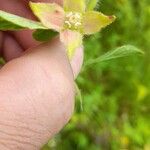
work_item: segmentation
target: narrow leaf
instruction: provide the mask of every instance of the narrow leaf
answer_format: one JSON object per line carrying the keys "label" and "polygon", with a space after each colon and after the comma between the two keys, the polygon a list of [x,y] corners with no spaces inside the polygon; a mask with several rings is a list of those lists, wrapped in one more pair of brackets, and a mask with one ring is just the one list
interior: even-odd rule
{"label": "narrow leaf", "polygon": [[56,32],[52,30],[37,30],[33,33],[33,37],[35,40],[43,42],[44,41],[49,41],[50,40],[57,35],[58,35],[58,32]]}
{"label": "narrow leaf", "polygon": [[85,66],[93,64],[102,62],[118,58],[129,56],[135,54],[144,54],[144,52],[134,46],[130,45],[127,45],[119,47],[114,50],[110,51],[103,55],[95,59],[91,59],[86,62],[85,65]]}
{"label": "narrow leaf", "polygon": [[12,30],[27,29],[45,29],[47,28],[43,26],[40,22],[34,21],[18,16],[5,12],[0,10],[0,30],[6,31],[7,30]]}

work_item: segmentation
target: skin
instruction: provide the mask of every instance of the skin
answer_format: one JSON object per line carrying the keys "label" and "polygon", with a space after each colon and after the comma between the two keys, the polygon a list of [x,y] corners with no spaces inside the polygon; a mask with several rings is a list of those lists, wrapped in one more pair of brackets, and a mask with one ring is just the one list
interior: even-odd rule
{"label": "skin", "polygon": [[[43,144],[44,144],[64,127],[64,126],[69,120],[73,112],[75,91],[74,86],[74,79],[80,71],[83,59],[83,53],[82,48],[78,49],[70,64],[65,51],[64,47],[57,38],[52,41],[47,43],[41,44],[32,39],[32,31],[0,32],[0,52],[1,54],[7,62],[0,70],[0,141],[0,150],[39,150]],[[31,19],[35,19],[27,5],[28,4],[27,0],[0,0],[0,9]],[[56,3],[62,4],[62,2],[57,0]],[[53,1],[47,0],[48,3]]]}

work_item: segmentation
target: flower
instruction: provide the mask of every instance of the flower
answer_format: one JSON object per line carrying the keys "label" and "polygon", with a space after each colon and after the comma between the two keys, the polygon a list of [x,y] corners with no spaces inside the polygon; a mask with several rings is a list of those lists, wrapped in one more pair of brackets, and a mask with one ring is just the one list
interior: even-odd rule
{"label": "flower", "polygon": [[86,4],[85,0],[64,0],[63,4],[63,8],[59,5],[55,3],[38,3],[30,2],[30,6],[33,12],[45,27],[52,29],[60,33],[60,39],[61,41],[66,47],[69,58],[71,59],[74,53],[75,49],[81,46],[82,44],[83,39],[83,35],[88,35],[93,34],[99,31],[104,27],[108,25],[114,21],[116,17],[114,16],[107,16],[99,12],[93,10],[89,10],[86,8]]}

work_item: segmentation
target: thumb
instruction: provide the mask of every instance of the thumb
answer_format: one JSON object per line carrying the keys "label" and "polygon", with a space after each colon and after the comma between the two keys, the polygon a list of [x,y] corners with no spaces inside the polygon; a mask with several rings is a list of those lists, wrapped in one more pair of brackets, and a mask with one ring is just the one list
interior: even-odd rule
{"label": "thumb", "polygon": [[[44,143],[61,129],[68,121],[73,111],[74,103],[74,80],[71,68],[64,50],[63,46],[57,41],[53,41],[52,43],[47,43],[31,49],[27,51],[24,55],[7,63],[0,71],[0,91],[1,95],[0,100],[0,149],[10,149],[35,150],[39,149]],[[79,61],[79,57],[78,59],[72,62],[74,64]]]}

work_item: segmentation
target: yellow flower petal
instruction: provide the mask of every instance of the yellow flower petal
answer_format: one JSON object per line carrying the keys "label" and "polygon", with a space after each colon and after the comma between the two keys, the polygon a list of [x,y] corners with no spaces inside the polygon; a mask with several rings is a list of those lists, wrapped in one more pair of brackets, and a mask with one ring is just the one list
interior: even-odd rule
{"label": "yellow flower petal", "polygon": [[57,4],[53,3],[38,3],[30,2],[30,6],[33,12],[39,19],[43,24],[45,26],[48,28],[53,29],[57,31],[61,31],[60,30],[63,26],[65,15],[65,13],[62,7]]}
{"label": "yellow flower petal", "polygon": [[78,32],[70,30],[66,30],[60,33],[60,39],[63,44],[64,42],[64,44],[66,48],[69,59],[71,59],[74,54],[75,50],[81,46],[82,44],[82,35]]}
{"label": "yellow flower petal", "polygon": [[107,16],[99,12],[93,11],[89,11],[87,12],[86,12],[83,18],[83,29],[85,34],[91,34],[95,33],[99,31],[103,28],[112,23],[116,18],[115,16]]}
{"label": "yellow flower petal", "polygon": [[85,12],[86,6],[85,0],[64,0],[64,9],[65,11],[78,12]]}

